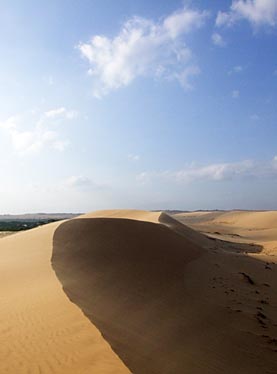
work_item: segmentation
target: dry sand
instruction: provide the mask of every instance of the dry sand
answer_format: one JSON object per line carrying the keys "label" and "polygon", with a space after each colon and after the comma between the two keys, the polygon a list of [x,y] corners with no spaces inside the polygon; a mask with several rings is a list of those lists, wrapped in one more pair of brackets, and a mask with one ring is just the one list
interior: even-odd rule
{"label": "dry sand", "polygon": [[0,240],[0,373],[22,374],[33,373],[78,373],[82,374],[101,373],[130,373],[121,361],[113,352],[100,333],[89,321],[78,307],[70,302],[64,293],[60,284],[51,266],[52,246],[54,232],[61,223],[55,223],[4,238]]}
{"label": "dry sand", "polygon": [[234,242],[255,243],[263,247],[263,253],[277,255],[277,211],[214,211],[210,212],[202,212],[182,213],[174,215],[174,218],[196,230],[204,233],[212,237]]}
{"label": "dry sand", "polygon": [[14,232],[6,231],[1,231],[0,234],[0,239],[10,235],[14,234]]}
{"label": "dry sand", "polygon": [[[183,222],[187,222],[190,227],[183,225],[164,213],[119,210],[97,212],[67,221],[51,224],[1,239],[0,248],[0,373],[69,373],[100,374],[104,373],[163,374],[213,374],[218,373],[237,374],[277,373],[277,269],[274,245],[274,214],[253,215],[251,224],[250,212],[243,216],[243,212],[225,217],[219,212],[187,216],[183,214],[175,216]],[[221,237],[233,240],[231,244],[217,239]],[[273,235],[269,237],[258,234],[263,230]],[[208,232],[214,239],[192,229]],[[249,245],[253,240],[258,244]]]}

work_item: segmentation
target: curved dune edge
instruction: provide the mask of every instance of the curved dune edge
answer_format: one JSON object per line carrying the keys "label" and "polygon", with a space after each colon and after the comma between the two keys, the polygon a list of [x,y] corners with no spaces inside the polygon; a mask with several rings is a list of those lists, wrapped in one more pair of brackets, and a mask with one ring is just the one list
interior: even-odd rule
{"label": "curved dune edge", "polygon": [[[222,251],[215,242],[179,223],[163,213],[120,210],[96,212],[68,221],[52,224],[0,240],[0,373],[53,373],[108,374],[112,373],[155,374],[182,374],[186,371],[191,374],[238,373],[248,374],[276,373],[277,308],[277,266],[269,263],[270,271],[266,262],[271,261],[271,257],[261,254],[258,261],[253,257]],[[251,277],[255,284],[250,284],[245,274]],[[265,319],[259,316],[261,311]]]}
{"label": "curved dune edge", "polygon": [[132,219],[138,221],[150,222],[164,225],[168,227],[177,233],[183,236],[188,240],[194,243],[194,244],[203,248],[210,248],[214,245],[207,237],[183,224],[178,221],[167,214],[162,212],[155,212],[139,210],[108,210],[98,211],[86,214],[81,216],[80,218],[113,218]]}
{"label": "curved dune edge", "polygon": [[[53,237],[56,230],[64,222],[58,222],[0,239],[0,252],[1,256],[0,269],[0,373],[58,373],[89,373],[93,372],[101,374],[126,373],[130,372],[104,339],[98,329],[91,324],[79,308],[68,299],[51,266],[52,248]],[[106,211],[90,214],[98,217],[102,215],[118,217],[125,216],[130,219],[159,222],[160,213],[132,211]],[[85,215],[81,218],[86,218],[91,215]]]}
{"label": "curved dune edge", "polygon": [[149,212],[120,210],[96,212],[67,222],[59,227],[54,236],[53,267],[67,295],[99,330],[117,355],[121,358],[130,371],[135,374],[210,374],[219,373],[228,374],[239,373],[248,374],[275,373],[277,369],[275,341],[277,337],[276,295],[277,279],[276,266],[270,263],[270,272],[265,263],[270,260],[267,256],[259,255],[259,262],[250,256],[226,251],[222,242],[211,240],[181,224],[165,214]]}
{"label": "curved dune edge", "polygon": [[99,332],[87,319],[79,308],[68,300],[51,266],[52,246],[53,235],[60,223],[55,223],[26,232],[14,235],[0,240],[0,359],[0,373],[22,374],[27,373],[72,373],[89,374],[93,373],[126,374],[131,373],[110,348]]}
{"label": "curved dune edge", "polygon": [[157,224],[161,219],[161,213],[127,212],[102,212],[71,220],[59,226],[54,235],[52,264],[57,276],[61,282],[64,290],[70,300],[80,307],[84,313],[99,330],[115,352],[123,361],[132,373],[178,373],[184,362],[177,348],[175,339],[179,339],[185,322],[184,285],[186,278],[186,266],[201,256],[204,250],[182,235],[180,224],[163,215],[164,224]]}

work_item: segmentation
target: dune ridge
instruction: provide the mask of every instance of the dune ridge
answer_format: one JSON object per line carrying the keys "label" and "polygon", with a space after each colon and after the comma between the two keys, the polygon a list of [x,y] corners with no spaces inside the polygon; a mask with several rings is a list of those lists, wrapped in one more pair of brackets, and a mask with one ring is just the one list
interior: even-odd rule
{"label": "dune ridge", "polygon": [[201,249],[164,225],[124,218],[101,218],[75,219],[60,226],[55,233],[52,263],[58,277],[71,301],[80,306],[83,311],[100,330],[113,349],[123,360],[132,372],[158,373],[167,368],[168,373],[176,371],[176,346],[170,347],[165,339],[169,339],[170,335],[179,335],[182,327],[179,323],[182,315],[184,272],[186,264],[200,256]]}
{"label": "dune ridge", "polygon": [[[103,336],[132,373],[155,374],[181,374],[185,370],[191,374],[234,373],[274,373],[276,369],[274,346],[276,332],[276,298],[273,293],[276,286],[276,271],[261,271],[261,262],[249,257],[220,250],[220,241],[215,242],[185,226],[161,212],[122,211],[96,212],[65,223],[55,233],[52,263],[66,293],[72,302],[76,303],[90,320],[101,332]],[[261,293],[265,299],[267,311],[261,305]],[[253,281],[254,287],[246,281],[248,275]],[[261,319],[260,312],[266,320]]]}
{"label": "dune ridge", "polygon": [[245,254],[240,251],[241,243],[234,240],[233,247],[239,251],[227,251],[222,240],[209,238],[193,229],[195,222],[186,226],[164,213],[129,210],[115,210],[90,213],[70,220],[48,225],[9,237],[0,240],[0,293],[1,297],[0,318],[0,373],[57,373],[182,374],[186,372],[192,374],[237,373],[247,374],[276,373],[277,369],[277,299],[276,295],[277,279],[277,268],[273,255],[269,256],[264,252],[250,253],[253,248],[245,239],[244,248]]}
{"label": "dune ridge", "polygon": [[195,230],[203,232],[213,237],[235,242],[255,243],[262,246],[264,254],[273,255],[277,255],[277,211],[226,211],[228,212],[216,211],[210,212],[202,212],[180,213],[173,216],[176,219]]}
{"label": "dune ridge", "polygon": [[159,223],[168,227],[177,233],[183,236],[188,240],[193,242],[197,246],[201,245],[201,247],[210,248],[212,244],[210,240],[204,235],[198,232],[183,224],[179,224],[181,223],[173,217],[161,211],[155,212],[139,210],[110,210],[98,211],[86,214],[81,216],[81,218],[122,218],[136,220],[140,220],[146,222]]}

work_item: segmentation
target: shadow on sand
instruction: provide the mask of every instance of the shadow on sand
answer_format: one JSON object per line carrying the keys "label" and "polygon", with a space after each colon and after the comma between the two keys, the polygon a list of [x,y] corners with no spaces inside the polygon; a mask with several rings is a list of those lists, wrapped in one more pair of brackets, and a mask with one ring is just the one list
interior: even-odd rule
{"label": "shadow on sand", "polygon": [[185,272],[185,265],[205,254],[205,251],[181,235],[164,226],[151,223],[124,219],[94,218],[70,220],[60,225],[54,234],[53,247],[52,266],[66,294],[72,302],[79,306],[83,312],[100,331],[105,339],[133,374],[183,374],[186,366],[192,359],[189,349],[192,337],[188,333],[188,322],[186,310],[189,303],[184,292]]}

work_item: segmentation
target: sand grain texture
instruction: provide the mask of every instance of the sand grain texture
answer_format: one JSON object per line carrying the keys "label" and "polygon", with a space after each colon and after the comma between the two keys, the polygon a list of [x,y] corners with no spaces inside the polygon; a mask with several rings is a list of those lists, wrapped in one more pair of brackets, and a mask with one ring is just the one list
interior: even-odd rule
{"label": "sand grain texture", "polygon": [[51,224],[26,232],[17,234],[0,240],[0,373],[22,374],[41,373],[74,373],[87,374],[94,373],[129,374],[129,370],[125,367],[102,337],[98,330],[86,319],[80,309],[68,300],[51,266],[52,246],[53,236],[58,224]]}
{"label": "sand grain texture", "polygon": [[[48,225],[0,240],[0,333],[0,373],[85,373],[108,374],[112,373],[141,374],[208,374],[221,373],[256,374],[277,372],[277,270],[274,253],[267,254],[260,242],[254,248],[245,237],[241,245],[235,235],[231,244],[218,239],[222,234],[213,234],[212,219],[223,219],[221,214],[208,213],[193,217],[179,216],[180,221],[188,221],[190,228],[163,213],[121,210],[96,212],[66,221]],[[193,229],[204,225],[209,228],[212,239]],[[264,229],[275,230],[273,221],[266,217]],[[227,225],[237,228],[233,217]],[[240,223],[242,230],[249,229],[249,224]],[[260,218],[256,221],[259,229],[261,225]],[[222,224],[214,223],[217,228]]]}

